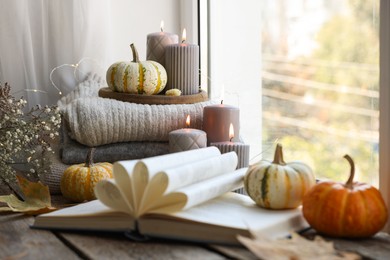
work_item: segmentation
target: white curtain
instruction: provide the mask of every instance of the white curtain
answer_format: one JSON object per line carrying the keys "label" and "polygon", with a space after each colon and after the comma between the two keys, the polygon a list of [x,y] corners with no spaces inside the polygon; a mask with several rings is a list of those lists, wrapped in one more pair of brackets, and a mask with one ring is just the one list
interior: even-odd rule
{"label": "white curtain", "polygon": [[42,105],[55,104],[60,97],[59,91],[66,94],[75,82],[73,71],[76,67],[66,66],[60,67],[52,76],[59,89],[54,88],[50,80],[50,72],[55,68],[63,64],[75,64],[82,60],[84,65],[93,66],[106,65],[110,54],[110,0],[0,0],[0,80],[3,85],[7,81],[11,86],[12,93],[18,97],[26,97],[30,106],[38,104]]}

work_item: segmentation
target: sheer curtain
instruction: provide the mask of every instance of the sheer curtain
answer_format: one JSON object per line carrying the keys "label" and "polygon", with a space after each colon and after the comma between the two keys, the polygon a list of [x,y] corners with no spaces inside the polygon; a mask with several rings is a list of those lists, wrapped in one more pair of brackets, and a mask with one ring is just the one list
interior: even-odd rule
{"label": "sheer curtain", "polygon": [[[58,86],[59,90],[52,86],[49,75],[52,69],[62,64],[74,64],[87,57],[97,63],[106,64],[110,53],[110,0],[69,0],[65,1],[59,0],[0,0],[0,80],[3,85],[7,81],[11,86],[11,91],[17,97],[23,96],[27,99],[30,106],[38,104],[42,105],[55,104],[60,97],[60,91],[64,94],[69,91],[74,81],[72,73],[61,73],[64,78]],[[69,66],[63,70],[73,70],[74,67]]]}

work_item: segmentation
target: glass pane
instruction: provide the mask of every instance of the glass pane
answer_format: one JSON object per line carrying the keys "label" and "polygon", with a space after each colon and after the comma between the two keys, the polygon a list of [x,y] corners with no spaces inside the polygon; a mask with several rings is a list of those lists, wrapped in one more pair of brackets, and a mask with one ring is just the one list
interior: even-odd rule
{"label": "glass pane", "polygon": [[261,18],[259,14],[261,13],[261,1],[257,0],[246,0],[244,5],[242,1],[232,0],[209,0],[209,28],[208,40],[209,44],[208,49],[209,56],[208,65],[209,76],[207,79],[209,83],[210,90],[209,95],[213,100],[223,100],[224,104],[238,107],[240,110],[240,125],[239,134],[241,138],[245,143],[250,144],[250,164],[260,159],[257,155],[261,153],[261,51]]}
{"label": "glass pane", "polygon": [[349,164],[342,158],[347,153],[354,159],[356,166],[355,180],[366,182],[378,186],[379,168],[378,160],[379,118],[379,0],[293,0],[264,0],[262,8],[262,111],[263,158],[272,158],[275,141],[282,143],[286,160],[301,160],[309,164],[314,170],[318,178],[327,178],[346,182],[349,172]]}

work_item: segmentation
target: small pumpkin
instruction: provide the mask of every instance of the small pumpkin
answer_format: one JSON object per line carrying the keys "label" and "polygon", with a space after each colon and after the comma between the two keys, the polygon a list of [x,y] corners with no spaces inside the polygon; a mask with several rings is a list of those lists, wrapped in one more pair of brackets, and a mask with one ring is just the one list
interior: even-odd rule
{"label": "small pumpkin", "polygon": [[85,163],[81,164],[73,165],[69,167],[65,170],[61,179],[60,188],[62,193],[64,197],[69,199],[75,202],[81,202],[87,200],[87,201],[91,200],[96,199],[94,192],[94,187],[96,183],[103,179],[111,178],[113,177],[112,172],[113,167],[111,163],[106,162],[98,163],[93,163],[93,154],[96,148],[91,148],[88,153]]}
{"label": "small pumpkin", "polygon": [[351,167],[349,178],[345,184],[331,181],[324,181],[317,184],[306,194],[303,200],[303,215],[312,228],[323,234],[336,237],[353,238],[359,238],[370,237],[382,229],[387,222],[388,212],[384,201],[379,191],[374,187],[368,184],[353,181],[355,169],[353,159],[348,155],[343,156],[349,163]]}
{"label": "small pumpkin", "polygon": [[248,194],[256,203],[260,207],[271,209],[282,209],[295,208],[301,205],[304,194],[315,184],[315,177],[310,167],[302,162],[297,161],[288,163],[284,162],[283,157],[282,146],[277,144],[273,161],[262,160],[255,164],[250,166],[247,171],[244,178],[244,183],[245,189]]}
{"label": "small pumpkin", "polygon": [[154,61],[139,61],[139,56],[134,44],[130,44],[133,56],[133,61],[129,62],[117,62],[111,65],[107,71],[106,78],[107,83],[110,89],[116,92],[122,92],[134,94],[142,94],[151,95],[160,93],[165,88],[167,81],[167,74],[165,68],[160,64]]}

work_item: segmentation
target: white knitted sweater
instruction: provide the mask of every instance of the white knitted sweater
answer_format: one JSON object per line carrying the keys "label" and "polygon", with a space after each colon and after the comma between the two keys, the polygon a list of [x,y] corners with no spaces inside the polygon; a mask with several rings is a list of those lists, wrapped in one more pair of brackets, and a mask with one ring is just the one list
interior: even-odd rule
{"label": "white knitted sweater", "polygon": [[214,104],[215,102],[209,101],[192,104],[172,105],[148,105],[131,103],[98,97],[98,90],[103,85],[102,81],[94,76],[90,76],[87,80],[79,84],[74,91],[59,101],[58,104],[63,113],[63,118],[68,125],[70,131],[69,136],[80,143],[91,147],[96,146],[120,142],[139,141],[168,141],[168,135],[170,131],[185,127],[185,120],[188,114],[191,119],[191,128],[202,129],[203,108],[208,105]]}

